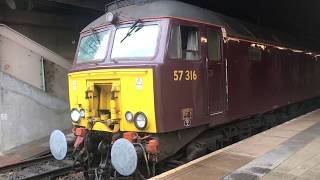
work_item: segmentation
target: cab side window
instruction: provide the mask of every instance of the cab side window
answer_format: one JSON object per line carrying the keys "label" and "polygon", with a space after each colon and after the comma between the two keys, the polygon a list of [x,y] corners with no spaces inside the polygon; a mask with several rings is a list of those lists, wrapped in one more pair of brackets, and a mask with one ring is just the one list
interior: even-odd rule
{"label": "cab side window", "polygon": [[207,33],[208,45],[208,54],[209,60],[216,61],[220,61],[221,59],[221,48],[220,50],[221,42],[221,33],[217,30],[209,29]]}
{"label": "cab side window", "polygon": [[169,47],[169,55],[172,59],[193,60],[198,60],[200,59],[199,40],[199,32],[198,28],[189,26],[179,25],[177,25],[172,28]]}

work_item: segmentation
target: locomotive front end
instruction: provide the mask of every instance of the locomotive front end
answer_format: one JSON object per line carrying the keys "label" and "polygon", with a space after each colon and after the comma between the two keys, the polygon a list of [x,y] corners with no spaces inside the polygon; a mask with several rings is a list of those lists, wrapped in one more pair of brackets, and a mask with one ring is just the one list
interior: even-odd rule
{"label": "locomotive front end", "polygon": [[[79,154],[84,147],[89,153],[88,155],[94,157],[90,166],[94,168],[94,161],[99,161],[101,155],[105,155],[109,153],[113,167],[122,175],[129,176],[135,171],[140,159],[146,156],[154,155],[158,152],[147,148],[157,140],[146,134],[156,133],[153,86],[153,69],[139,69],[135,68],[129,69],[112,69],[96,70],[71,73],[69,76],[69,91],[70,95],[71,119],[74,126],[74,130],[76,137],[74,148],[78,149]],[[154,149],[158,149],[157,144]]]}
{"label": "locomotive front end", "polygon": [[[69,83],[70,119],[74,127],[75,140],[73,144],[73,155],[75,162],[82,165],[86,176],[90,179],[94,179],[98,177],[110,178],[115,172],[123,176],[129,176],[135,173],[144,174],[147,178],[155,174],[154,169],[159,151],[159,140],[153,136],[157,133],[155,109],[154,84],[155,59],[159,56],[158,49],[161,42],[160,35],[160,22],[153,20],[145,21],[139,19],[115,25],[94,26],[90,25],[82,32],[73,68],[68,76]],[[55,131],[50,138],[50,147],[53,155],[62,160],[66,153],[66,138]]]}

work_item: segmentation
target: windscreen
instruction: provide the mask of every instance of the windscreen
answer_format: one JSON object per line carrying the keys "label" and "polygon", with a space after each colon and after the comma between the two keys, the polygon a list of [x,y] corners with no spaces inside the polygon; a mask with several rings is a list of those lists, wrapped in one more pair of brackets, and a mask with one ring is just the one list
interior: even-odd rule
{"label": "windscreen", "polygon": [[91,35],[85,36],[81,39],[77,56],[77,63],[82,63],[96,61],[103,60],[106,56],[109,43],[110,34],[110,30],[105,30],[107,31],[97,32],[93,31]]}
{"label": "windscreen", "polygon": [[144,25],[146,26],[141,26],[135,29],[129,34],[128,32],[130,32],[130,27],[117,28],[116,32],[112,51],[111,58],[114,59],[118,58],[119,59],[128,58],[130,59],[135,58],[152,57],[154,56],[156,51],[157,43],[159,32],[159,25]]}

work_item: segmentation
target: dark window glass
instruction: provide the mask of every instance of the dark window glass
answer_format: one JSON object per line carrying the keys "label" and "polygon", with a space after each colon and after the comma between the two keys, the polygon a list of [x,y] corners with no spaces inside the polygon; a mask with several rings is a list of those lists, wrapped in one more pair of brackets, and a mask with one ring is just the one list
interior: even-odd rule
{"label": "dark window glass", "polygon": [[195,60],[199,60],[200,56],[199,49],[199,32],[198,28],[179,25],[181,26],[175,26],[172,28],[170,41],[169,48],[169,53],[170,57],[174,59]]}
{"label": "dark window glass", "polygon": [[248,56],[249,60],[254,61],[261,61],[261,49],[259,48],[253,47],[249,47],[248,52]]}
{"label": "dark window glass", "polygon": [[208,35],[207,33],[208,39],[208,52],[209,60],[219,61],[221,58],[221,52],[220,48],[221,40],[220,32],[216,30],[208,30]]}
{"label": "dark window glass", "polygon": [[174,59],[177,59],[182,57],[181,54],[180,40],[180,35],[179,28],[180,30],[179,26],[176,26],[172,28],[171,37],[170,36],[169,53],[170,57]]}

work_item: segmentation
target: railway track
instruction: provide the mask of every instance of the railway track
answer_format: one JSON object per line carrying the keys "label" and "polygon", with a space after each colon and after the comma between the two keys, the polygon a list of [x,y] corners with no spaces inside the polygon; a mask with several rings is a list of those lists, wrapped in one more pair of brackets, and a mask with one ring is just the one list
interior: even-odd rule
{"label": "railway track", "polygon": [[44,179],[55,179],[55,178],[75,172],[75,169],[77,169],[77,165],[75,167],[72,160],[69,155],[65,160],[61,161],[56,161],[52,155],[47,155],[45,156],[24,161],[14,164],[3,167],[0,168],[0,180],[11,180]]}

